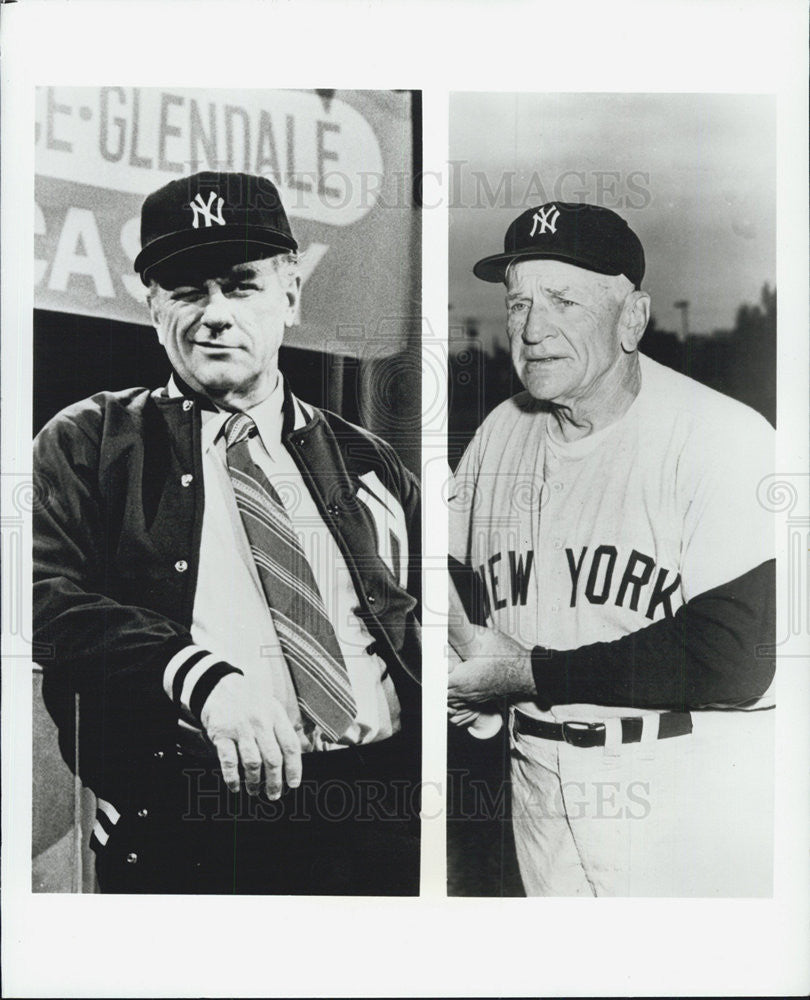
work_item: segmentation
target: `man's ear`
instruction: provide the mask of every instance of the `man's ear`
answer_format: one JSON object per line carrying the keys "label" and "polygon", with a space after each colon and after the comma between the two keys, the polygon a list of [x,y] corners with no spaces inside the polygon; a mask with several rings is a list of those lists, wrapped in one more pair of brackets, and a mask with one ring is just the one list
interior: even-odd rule
{"label": "man's ear", "polygon": [[157,302],[157,297],[155,293],[155,287],[151,286],[147,291],[146,296],[146,301],[149,308],[152,325],[156,331],[159,342],[163,345],[163,337],[161,331],[160,311]]}
{"label": "man's ear", "polygon": [[632,291],[625,300],[620,320],[621,328],[621,346],[626,353],[632,353],[636,351],[648,324],[650,316],[650,297],[648,293],[643,291]]}
{"label": "man's ear", "polygon": [[288,302],[288,310],[287,319],[285,325],[289,327],[299,322],[299,312],[302,282],[300,273],[296,272],[293,277],[291,277],[287,285],[286,294]]}

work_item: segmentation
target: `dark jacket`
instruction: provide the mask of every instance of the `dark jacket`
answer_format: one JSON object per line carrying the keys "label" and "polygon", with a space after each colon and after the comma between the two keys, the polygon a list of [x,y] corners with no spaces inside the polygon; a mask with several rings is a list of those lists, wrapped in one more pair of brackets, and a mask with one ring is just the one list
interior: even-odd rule
{"label": "dark jacket", "polygon": [[[190,630],[195,593],[204,501],[199,409],[211,404],[188,390],[185,396],[172,397],[164,390],[135,389],[101,393],[65,409],[45,426],[34,441],[34,467],[37,503],[34,515],[34,643],[43,672],[44,701],[58,726],[63,757],[73,769],[75,758],[75,693],[80,705],[78,768],[82,780],[102,797],[113,802],[131,798],[133,786],[146,782],[150,763],[174,751],[179,711],[163,690],[162,674],[170,658],[192,642]],[[420,573],[419,491],[415,480],[386,443],[333,414],[298,405],[286,391],[283,437],[346,561],[358,594],[359,612],[389,670],[401,703],[403,730],[419,735],[421,697],[417,607]],[[384,490],[383,502],[402,505],[410,549],[408,585],[403,587],[379,555],[374,518],[357,496],[361,475]],[[222,663],[219,674],[233,667]]]}

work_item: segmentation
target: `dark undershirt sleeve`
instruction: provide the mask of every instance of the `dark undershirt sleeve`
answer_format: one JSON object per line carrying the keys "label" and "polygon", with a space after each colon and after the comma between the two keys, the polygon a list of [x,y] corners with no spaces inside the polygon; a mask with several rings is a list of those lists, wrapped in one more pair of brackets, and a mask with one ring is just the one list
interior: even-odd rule
{"label": "dark undershirt sleeve", "polygon": [[708,706],[737,707],[756,699],[766,691],[774,675],[775,609],[775,560],[769,560],[740,577],[697,596],[679,608],[673,617],[664,619],[614,641],[591,644],[564,652],[535,647],[532,653],[532,666],[538,692],[537,703],[545,710],[553,705],[578,703],[688,711]]}

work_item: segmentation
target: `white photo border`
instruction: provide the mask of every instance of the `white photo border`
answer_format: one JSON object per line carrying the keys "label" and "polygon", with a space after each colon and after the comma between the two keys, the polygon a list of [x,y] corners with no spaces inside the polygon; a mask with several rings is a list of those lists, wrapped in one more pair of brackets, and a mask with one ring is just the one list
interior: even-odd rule
{"label": "white photo border", "polygon": [[[611,5],[585,0],[574,5],[508,0],[499,4],[399,0],[241,3],[27,0],[2,6],[2,48],[2,468],[4,484],[30,472],[33,280],[34,87],[49,84],[283,88],[329,86],[364,89],[410,88],[423,90],[425,197],[423,216],[424,387],[446,364],[447,268],[447,109],[450,90],[774,93],[778,99],[778,470],[795,477],[807,510],[808,316],[807,283],[807,14],[799,0],[617,2]],[[31,893],[31,668],[4,632],[2,787],[3,986],[7,996],[375,996],[711,994],[778,995],[807,992],[809,684],[806,635],[797,637],[797,656],[780,662],[777,745],[775,893],[772,900],[659,900],[445,899],[442,820],[425,820],[422,899],[45,896]],[[442,574],[426,572],[424,779],[440,788],[444,778],[444,586]],[[444,424],[427,398],[431,416],[423,440],[424,488],[429,497],[441,491]],[[444,517],[428,517],[425,550],[439,556],[447,549]],[[429,794],[425,811],[435,818],[441,796]],[[30,617],[30,587],[17,596]]]}

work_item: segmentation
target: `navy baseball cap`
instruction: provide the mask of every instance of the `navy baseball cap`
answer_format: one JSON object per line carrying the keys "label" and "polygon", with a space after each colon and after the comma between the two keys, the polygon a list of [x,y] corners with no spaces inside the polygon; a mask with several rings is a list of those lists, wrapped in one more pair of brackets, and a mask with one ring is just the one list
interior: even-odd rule
{"label": "navy baseball cap", "polygon": [[563,261],[595,272],[611,275],[624,274],[638,290],[645,271],[644,252],[639,239],[621,216],[609,209],[584,203],[551,202],[525,211],[508,227],[504,242],[504,252],[486,257],[476,263],[472,271],[480,279],[491,282],[503,282],[508,265],[516,260],[545,258]]}
{"label": "navy baseball cap", "polygon": [[196,255],[210,257],[217,249],[234,254],[244,262],[279,253],[295,252],[298,248],[276,186],[267,178],[241,173],[204,172],[170,182],[147,197],[141,211],[141,250],[133,263],[144,284],[148,284],[151,272],[158,268],[172,267],[194,261]]}

